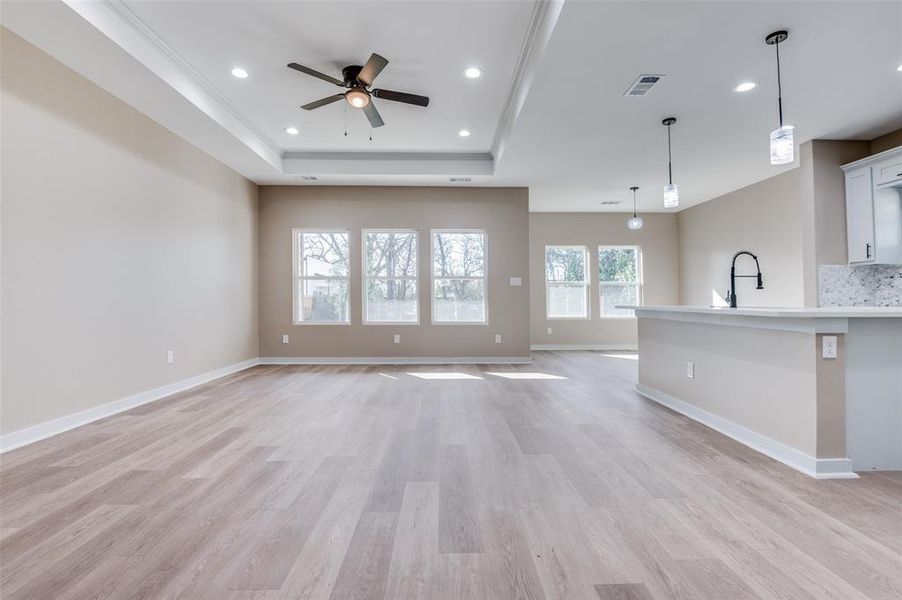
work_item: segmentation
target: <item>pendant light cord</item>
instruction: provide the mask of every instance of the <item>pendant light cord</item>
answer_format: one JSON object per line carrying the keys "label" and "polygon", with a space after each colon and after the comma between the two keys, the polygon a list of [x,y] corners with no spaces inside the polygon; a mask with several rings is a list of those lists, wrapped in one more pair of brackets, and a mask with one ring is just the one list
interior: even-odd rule
{"label": "pendant light cord", "polygon": [[671,137],[671,125],[669,124],[667,125],[668,139],[668,172],[669,184],[673,185],[672,184],[672,160]]}
{"label": "pendant light cord", "polygon": [[630,189],[632,189],[634,198],[634,209],[633,218],[637,218],[637,211],[636,196],[638,188],[639,187],[634,187]]}
{"label": "pendant light cord", "polygon": [[776,49],[776,57],[778,81],[778,102],[779,124],[780,128],[783,129],[783,118],[782,95],[781,73],[780,56],[779,50],[780,42],[776,41],[775,45]]}

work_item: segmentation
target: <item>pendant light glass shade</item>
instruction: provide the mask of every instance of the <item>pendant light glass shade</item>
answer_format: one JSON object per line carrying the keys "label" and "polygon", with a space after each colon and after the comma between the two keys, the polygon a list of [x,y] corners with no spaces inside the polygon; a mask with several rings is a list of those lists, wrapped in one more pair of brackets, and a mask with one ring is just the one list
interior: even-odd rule
{"label": "pendant light glass shade", "polygon": [[644,222],[642,218],[637,215],[636,205],[637,201],[636,194],[639,188],[636,185],[630,188],[633,193],[634,209],[632,217],[629,218],[627,222],[627,226],[629,230],[638,230],[643,228]]}
{"label": "pendant light glass shade", "polygon": [[783,126],[770,132],[770,161],[772,165],[781,165],[793,162],[794,158],[794,149],[793,126]]}
{"label": "pendant light glass shade", "polygon": [[677,208],[679,205],[679,197],[677,184],[670,183],[663,186],[663,196],[664,208]]}

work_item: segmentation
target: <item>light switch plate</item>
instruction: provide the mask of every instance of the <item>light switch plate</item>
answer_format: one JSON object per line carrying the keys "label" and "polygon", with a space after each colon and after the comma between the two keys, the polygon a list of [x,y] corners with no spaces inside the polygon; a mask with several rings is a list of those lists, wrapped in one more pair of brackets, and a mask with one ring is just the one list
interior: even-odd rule
{"label": "light switch plate", "polygon": [[502,343],[502,335],[500,334],[495,334],[495,343],[498,344]]}
{"label": "light switch plate", "polygon": [[509,281],[509,285],[512,287],[518,287],[522,286],[522,278],[520,277],[510,277]]}
{"label": "light switch plate", "polygon": [[694,362],[688,361],[687,361],[686,365],[687,369],[686,374],[687,372],[687,377],[691,379],[694,379]]}
{"label": "light switch plate", "polygon": [[400,334],[394,334],[393,343],[398,344],[400,344]]}
{"label": "light switch plate", "polygon": [[168,350],[167,353],[167,363],[170,364],[174,363],[174,351],[172,350]]}
{"label": "light switch plate", "polygon": [[287,334],[283,334],[282,337],[282,344],[288,344],[289,342],[289,335]]}
{"label": "light switch plate", "polygon": [[822,358],[834,359],[837,358],[837,336],[822,336]]}
{"label": "light switch plate", "polygon": [[547,327],[546,334],[548,335],[552,335],[552,327]]}

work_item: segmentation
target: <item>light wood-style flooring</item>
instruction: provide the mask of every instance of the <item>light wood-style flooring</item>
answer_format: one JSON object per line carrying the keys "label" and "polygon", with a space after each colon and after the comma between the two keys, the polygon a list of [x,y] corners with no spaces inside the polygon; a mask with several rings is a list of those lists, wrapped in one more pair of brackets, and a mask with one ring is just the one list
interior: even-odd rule
{"label": "light wood-style flooring", "polygon": [[[0,596],[3,600],[180,599],[238,600],[386,598],[470,599],[565,598],[596,600],[664,598],[731,599],[902,599],[902,473],[873,473],[856,480],[815,481],[635,394],[636,361],[623,357],[584,353],[536,353],[532,366],[298,366],[258,367],[3,455],[0,470]],[[503,379],[497,372],[539,372],[567,379]],[[409,373],[463,373],[475,379],[419,379]]]}

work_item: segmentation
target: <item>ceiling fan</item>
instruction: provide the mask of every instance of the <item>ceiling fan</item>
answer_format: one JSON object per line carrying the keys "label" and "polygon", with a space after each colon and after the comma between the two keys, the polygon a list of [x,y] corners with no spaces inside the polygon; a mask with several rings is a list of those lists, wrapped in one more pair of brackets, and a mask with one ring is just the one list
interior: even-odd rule
{"label": "ceiling fan", "polygon": [[346,66],[342,71],[343,81],[305,66],[293,62],[286,65],[292,69],[313,76],[348,90],[301,106],[305,110],[312,110],[345,99],[350,106],[362,109],[372,127],[377,128],[383,126],[384,122],[372,101],[372,97],[426,107],[429,103],[429,98],[419,95],[382,89],[370,89],[374,80],[388,64],[388,60],[374,52],[363,67],[354,65]]}

